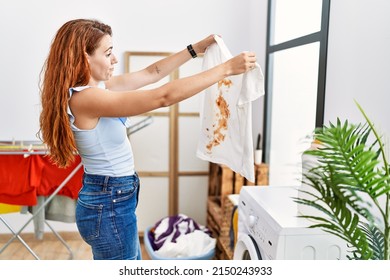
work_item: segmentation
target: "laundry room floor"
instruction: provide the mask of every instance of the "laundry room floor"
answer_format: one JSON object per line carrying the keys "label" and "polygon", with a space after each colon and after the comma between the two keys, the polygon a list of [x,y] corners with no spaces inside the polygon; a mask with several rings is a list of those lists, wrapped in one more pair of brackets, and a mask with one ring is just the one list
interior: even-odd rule
{"label": "laundry room floor", "polygon": [[[34,234],[28,233],[26,234],[22,234],[21,236],[25,241],[38,256],[42,260],[65,260],[69,259],[70,254],[63,244],[52,234],[50,233],[45,234],[43,240],[37,240],[34,236]],[[72,232],[59,233],[61,236],[72,250],[73,252],[73,260],[92,260],[92,254],[88,245],[83,241],[78,233]],[[15,239],[0,255],[0,260],[35,260],[33,256],[24,246],[19,240]],[[0,249],[5,245],[12,236],[8,234],[2,234],[0,237]],[[144,239],[140,238],[141,242],[142,255],[144,260],[150,260],[142,241]]]}

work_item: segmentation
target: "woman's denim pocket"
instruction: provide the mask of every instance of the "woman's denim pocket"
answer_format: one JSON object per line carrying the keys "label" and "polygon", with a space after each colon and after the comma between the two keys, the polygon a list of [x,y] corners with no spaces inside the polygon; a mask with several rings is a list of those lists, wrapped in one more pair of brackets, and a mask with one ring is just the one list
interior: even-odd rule
{"label": "woman's denim pocket", "polygon": [[103,205],[95,205],[89,204],[84,202],[79,198],[77,202],[76,213],[76,221],[79,232],[83,239],[87,242],[95,239],[99,237],[101,223],[102,219]]}
{"label": "woman's denim pocket", "polygon": [[120,202],[125,201],[133,197],[136,193],[138,186],[138,182],[136,181],[134,181],[130,184],[119,187],[116,187],[113,191],[112,197],[113,195],[114,202]]}

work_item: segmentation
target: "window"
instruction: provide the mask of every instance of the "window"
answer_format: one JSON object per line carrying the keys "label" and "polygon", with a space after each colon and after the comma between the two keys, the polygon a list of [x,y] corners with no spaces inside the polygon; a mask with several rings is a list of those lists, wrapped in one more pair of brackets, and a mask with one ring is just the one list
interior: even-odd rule
{"label": "window", "polygon": [[323,126],[327,43],[330,0],[268,0],[267,71],[265,105],[264,156],[265,162],[269,164],[269,185],[287,185],[296,186],[301,184],[301,156],[303,151],[309,147],[311,141],[310,137],[315,127]]}

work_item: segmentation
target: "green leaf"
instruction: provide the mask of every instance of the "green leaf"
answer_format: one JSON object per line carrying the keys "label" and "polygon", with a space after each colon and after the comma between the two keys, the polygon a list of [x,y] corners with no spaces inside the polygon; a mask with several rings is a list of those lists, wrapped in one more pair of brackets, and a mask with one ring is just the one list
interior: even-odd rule
{"label": "green leaf", "polygon": [[[379,250],[375,246],[383,245],[383,252],[389,252],[389,229],[381,240],[379,233],[368,235],[361,221],[368,221],[370,225],[379,218],[372,215],[372,206],[379,207],[378,197],[385,194],[388,200],[390,193],[390,178],[389,173],[390,169],[385,161],[384,168],[380,168],[379,154],[383,154],[383,146],[379,138],[372,143],[367,143],[372,132],[376,133],[371,123],[354,125],[337,118],[336,124],[329,121],[329,125],[315,130],[314,137],[321,142],[321,147],[316,150],[308,151],[304,153],[318,158],[318,165],[310,167],[303,175],[303,182],[314,190],[305,192],[311,199],[295,199],[296,202],[313,207],[320,211],[324,216],[302,216],[302,218],[310,219],[315,223],[310,227],[318,227],[347,241],[351,249],[348,258],[353,259],[387,258],[389,253],[378,254]],[[382,223],[389,225],[388,211],[379,208],[383,218]],[[384,239],[383,243],[377,242]]]}

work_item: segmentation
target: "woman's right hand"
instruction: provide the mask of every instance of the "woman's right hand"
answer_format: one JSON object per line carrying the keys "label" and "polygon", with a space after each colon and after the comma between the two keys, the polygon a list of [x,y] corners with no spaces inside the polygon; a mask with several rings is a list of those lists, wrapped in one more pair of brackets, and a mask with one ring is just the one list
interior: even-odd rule
{"label": "woman's right hand", "polygon": [[227,69],[228,76],[232,75],[236,75],[244,73],[254,68],[257,60],[256,61],[256,56],[254,52],[243,52],[238,55],[225,62]]}

